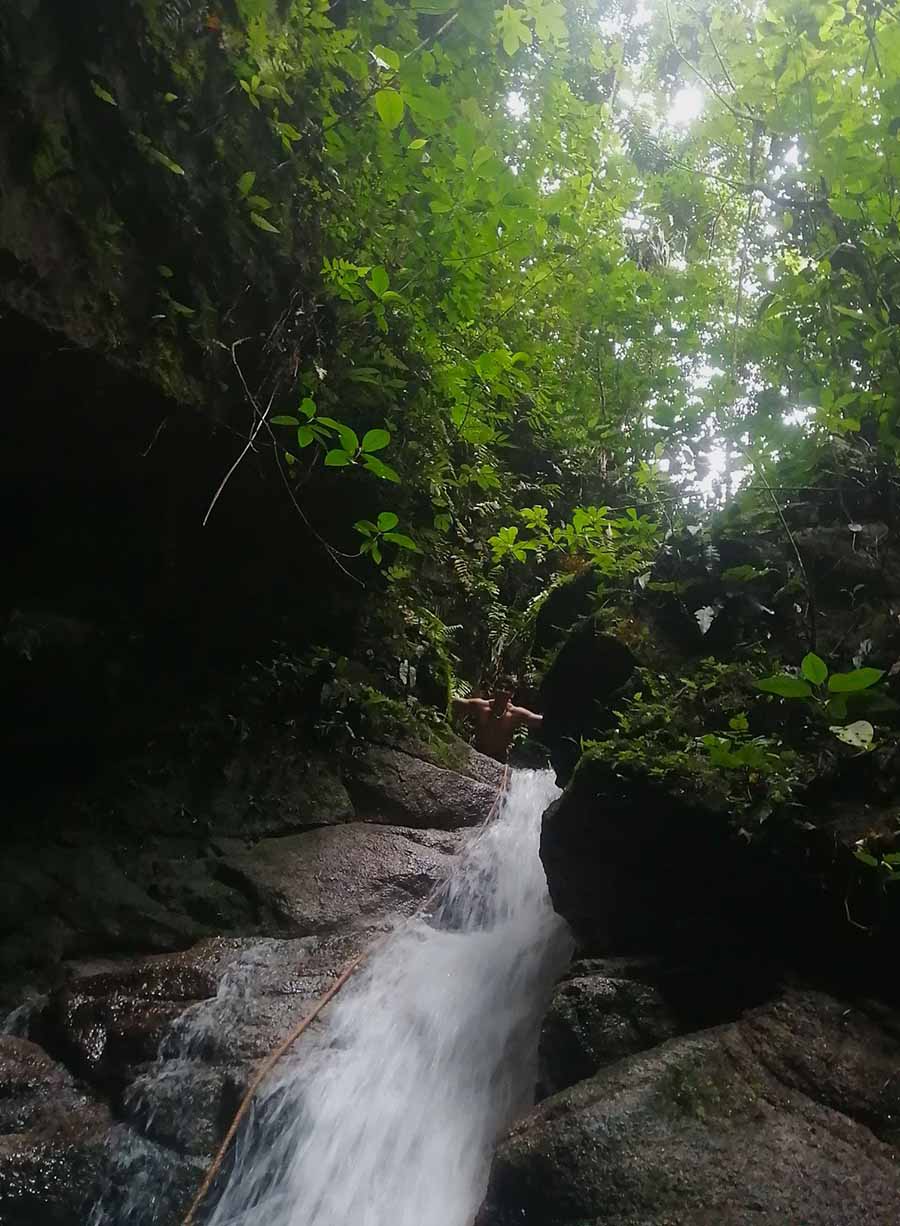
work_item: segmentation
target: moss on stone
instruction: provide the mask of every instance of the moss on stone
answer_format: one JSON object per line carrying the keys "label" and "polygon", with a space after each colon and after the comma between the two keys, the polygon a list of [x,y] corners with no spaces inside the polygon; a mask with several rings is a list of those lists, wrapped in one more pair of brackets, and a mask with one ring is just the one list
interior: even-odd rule
{"label": "moss on stone", "polygon": [[67,132],[62,124],[52,119],[45,119],[40,128],[37,148],[32,160],[32,172],[35,183],[42,187],[46,185],[58,175],[73,170],[73,165]]}

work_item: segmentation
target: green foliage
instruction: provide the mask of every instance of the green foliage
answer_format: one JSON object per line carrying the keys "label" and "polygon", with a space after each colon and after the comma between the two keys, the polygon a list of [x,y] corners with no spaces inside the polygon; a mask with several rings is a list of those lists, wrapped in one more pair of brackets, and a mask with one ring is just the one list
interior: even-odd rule
{"label": "green foliage", "polygon": [[629,507],[624,516],[615,516],[605,507],[577,508],[569,522],[551,529],[547,508],[537,506],[521,510],[519,514],[530,536],[523,540],[516,525],[501,528],[489,541],[496,562],[510,558],[523,563],[530,552],[540,557],[554,552],[582,559],[606,579],[624,579],[648,570],[660,544],[661,534],[658,524]]}
{"label": "green foliage", "polygon": [[[141,237],[126,254],[130,263],[177,267],[157,318],[170,354],[177,335],[215,361],[252,335],[240,353],[262,412],[276,386],[272,423],[297,505],[367,475],[395,486],[396,508],[422,552],[414,603],[457,625],[462,602],[476,601],[468,625],[471,671],[493,660],[558,570],[592,566],[609,585],[646,580],[654,555],[684,506],[714,501],[796,459],[798,486],[809,482],[803,440],[859,437],[892,467],[900,450],[899,192],[900,26],[886,5],[774,0],[762,12],[747,0],[636,6],[535,0],[453,4],[452,0],[242,1],[188,22],[167,22],[159,6],[140,6],[151,48],[141,73],[116,75],[98,54],[82,89],[98,124],[120,126],[146,163],[154,230],[145,233],[133,184],[110,184],[110,201],[134,211],[120,224]],[[33,165],[37,184],[71,218],[69,156],[55,149]],[[98,243],[111,297],[121,281],[113,234]],[[790,677],[796,701],[821,703],[822,681]],[[243,429],[245,389],[230,368],[233,429]],[[724,579],[752,588],[767,571],[739,565]],[[860,696],[834,676],[826,700]],[[234,311],[249,284],[256,293],[246,319]],[[686,93],[695,102],[693,119],[678,113]]]}
{"label": "green foliage", "polygon": [[[726,815],[746,832],[789,802],[797,789],[809,780],[813,772],[802,756],[774,736],[753,734],[742,704],[747,703],[746,671],[741,664],[723,664],[707,658],[689,676],[669,677],[642,668],[637,689],[615,710],[616,726],[606,734],[583,744],[588,759],[602,762],[615,774],[650,781],[688,802]],[[709,731],[718,724],[722,731]]]}
{"label": "green foliage", "polygon": [[420,548],[408,535],[395,531],[400,519],[394,512],[380,512],[376,521],[362,520],[356,522],[354,528],[363,538],[360,547],[360,553],[371,557],[373,562],[380,565],[383,559],[383,543],[388,542],[403,550],[420,553]]}
{"label": "green foliage", "polygon": [[[271,418],[272,425],[296,428],[296,445],[301,450],[314,445],[324,454],[323,463],[326,468],[345,467],[358,464],[383,480],[399,483],[400,479],[396,471],[372,454],[388,446],[391,438],[389,431],[379,428],[368,430],[361,443],[355,431],[345,423],[319,413],[315,401],[305,396],[298,406],[299,417],[292,414],[279,414]],[[339,447],[330,446],[335,437],[340,443]],[[292,461],[296,459],[292,453],[285,453]]]}
{"label": "green foliage", "polygon": [[900,884],[900,852],[882,852],[871,850],[866,846],[866,840],[860,840],[854,852],[855,858],[862,864],[871,869],[876,870],[881,888],[886,888],[890,886]]}
{"label": "green foliage", "polygon": [[[844,721],[848,719],[847,694],[865,702],[875,697],[868,692],[885,676],[883,670],[872,668],[858,668],[847,672],[829,674],[828,666],[817,654],[810,652],[802,660],[800,668],[802,678],[783,673],[763,678],[754,682],[756,688],[765,693],[788,699],[800,699],[806,701],[815,712],[823,718]],[[829,729],[841,742],[864,752],[874,748],[874,728],[867,720],[856,719],[848,724],[829,723]],[[858,700],[854,705],[858,709]]]}

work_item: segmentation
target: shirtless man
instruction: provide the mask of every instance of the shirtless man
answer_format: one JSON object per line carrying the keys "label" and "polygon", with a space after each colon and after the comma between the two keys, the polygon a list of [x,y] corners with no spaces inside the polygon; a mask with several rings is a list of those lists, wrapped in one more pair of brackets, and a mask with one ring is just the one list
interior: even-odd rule
{"label": "shirtless man", "polygon": [[542,715],[512,704],[512,687],[507,683],[502,683],[491,698],[453,699],[453,709],[462,715],[473,720],[476,724],[475,749],[505,763],[516,729],[524,724],[530,729],[539,729],[543,721]]}

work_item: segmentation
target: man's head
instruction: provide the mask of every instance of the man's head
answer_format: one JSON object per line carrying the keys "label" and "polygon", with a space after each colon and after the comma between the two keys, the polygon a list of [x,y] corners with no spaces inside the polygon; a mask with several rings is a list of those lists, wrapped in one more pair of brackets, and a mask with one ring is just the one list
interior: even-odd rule
{"label": "man's head", "polygon": [[515,686],[514,680],[508,676],[499,677],[493,689],[492,706],[493,712],[498,715],[505,711],[513,697]]}

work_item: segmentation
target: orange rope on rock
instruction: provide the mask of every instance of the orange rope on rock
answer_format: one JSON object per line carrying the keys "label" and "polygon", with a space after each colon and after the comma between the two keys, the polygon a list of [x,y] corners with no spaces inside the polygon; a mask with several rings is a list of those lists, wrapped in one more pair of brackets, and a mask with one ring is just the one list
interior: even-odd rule
{"label": "orange rope on rock", "polygon": [[[372,953],[384,937],[376,941],[347,964],[334,982],[318,1000],[312,1009],[266,1059],[251,1082],[225,1135],[210,1165],[183,1221],[182,1226],[194,1226],[196,1215],[221,1167],[227,1151],[261,1084],[284,1054],[312,1023],[327,1005],[340,991],[358,968]],[[498,809],[506,789],[510,768],[506,763],[498,790],[484,823],[490,822]],[[421,912],[427,904],[426,900],[415,914]]]}

